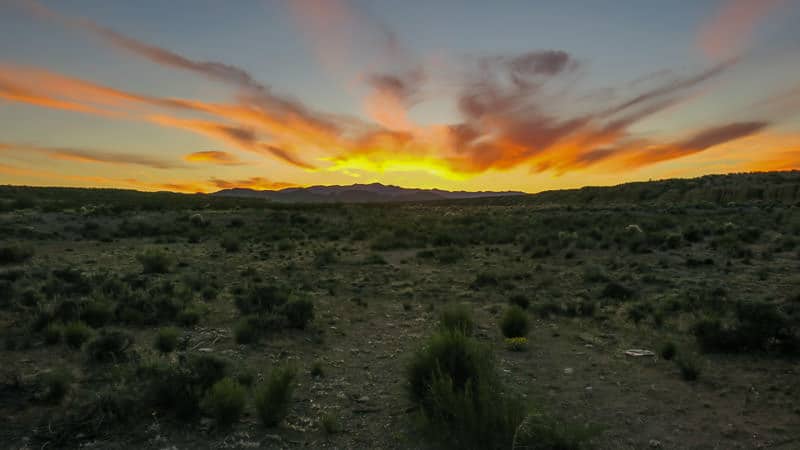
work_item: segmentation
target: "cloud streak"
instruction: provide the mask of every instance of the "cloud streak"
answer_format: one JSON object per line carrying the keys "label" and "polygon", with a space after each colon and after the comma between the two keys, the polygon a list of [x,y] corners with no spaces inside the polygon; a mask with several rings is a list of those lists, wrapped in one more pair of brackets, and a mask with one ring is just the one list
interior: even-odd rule
{"label": "cloud streak", "polygon": [[740,51],[742,46],[751,38],[758,24],[781,6],[785,4],[787,0],[724,0],[723,5],[715,15],[702,26],[698,34],[698,45],[708,57],[717,60],[731,57]]}
{"label": "cloud streak", "polygon": [[190,153],[184,156],[184,161],[191,163],[196,163],[237,166],[235,165],[245,165],[236,156],[230,153],[222,151],[202,151]]}
{"label": "cloud streak", "polygon": [[141,166],[156,169],[169,169],[186,168],[187,166],[179,162],[155,158],[142,155],[126,153],[120,153],[102,150],[68,148],[56,147],[46,147],[24,144],[8,143],[0,142],[0,151],[12,152],[16,151],[28,153],[35,153],[44,155],[56,159],[86,163],[95,163],[119,165],[130,165]]}
{"label": "cloud streak", "polygon": [[[354,173],[423,172],[447,179],[462,179],[481,173],[526,167],[532,172],[550,172],[558,174],[601,167],[605,170],[627,170],[687,156],[764,131],[771,123],[760,118],[735,122],[726,120],[686,136],[672,136],[657,141],[634,132],[636,125],[686,100],[736,64],[736,59],[726,59],[700,72],[681,76],[669,70],[614,90],[614,94],[596,99],[589,110],[577,112],[569,107],[586,96],[571,83],[585,66],[566,51],[547,49],[508,54],[467,57],[456,61],[456,75],[445,80],[455,91],[456,118],[452,123],[416,124],[409,116],[410,108],[427,100],[426,87],[435,75],[403,49],[392,32],[377,22],[360,16],[344,1],[292,3],[301,10],[299,17],[310,32],[335,38],[318,40],[320,45],[338,47],[330,52],[349,53],[347,26],[368,20],[368,34],[377,37],[370,46],[385,50],[392,64],[376,65],[361,78],[369,89],[363,105],[371,121],[325,113],[287,96],[278,96],[243,68],[214,61],[199,61],[125,35],[85,19],[68,17],[31,1],[27,2],[39,16],[88,32],[122,52],[150,62],[202,76],[237,88],[231,101],[222,103],[152,96],[118,89],[38,68],[0,65],[0,98],[42,107],[149,122],[154,125],[196,133],[236,149],[271,158],[300,170]],[[195,152],[185,156],[184,162],[226,165],[241,164],[232,154],[221,152]],[[100,160],[98,154],[73,152],[59,157],[87,161]],[[230,182],[245,185],[269,184],[268,180],[256,177]],[[128,156],[128,164],[155,164]]]}

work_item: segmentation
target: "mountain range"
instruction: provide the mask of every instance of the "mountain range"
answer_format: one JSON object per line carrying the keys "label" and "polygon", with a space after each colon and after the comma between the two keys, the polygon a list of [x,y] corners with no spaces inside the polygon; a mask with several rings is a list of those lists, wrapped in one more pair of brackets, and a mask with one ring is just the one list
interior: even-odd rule
{"label": "mountain range", "polygon": [[336,203],[361,203],[410,202],[475,198],[525,195],[525,192],[509,191],[496,192],[492,191],[480,191],[476,192],[460,191],[449,191],[437,189],[425,189],[405,188],[377,183],[370,184],[356,184],[344,186],[319,186],[288,188],[277,190],[257,190],[245,188],[239,188],[225,189],[211,194],[218,196],[262,198],[277,202]]}

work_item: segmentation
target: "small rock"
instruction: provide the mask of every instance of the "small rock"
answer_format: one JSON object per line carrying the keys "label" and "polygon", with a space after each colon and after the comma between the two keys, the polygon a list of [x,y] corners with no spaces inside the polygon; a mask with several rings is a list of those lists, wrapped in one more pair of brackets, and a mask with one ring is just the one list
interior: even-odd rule
{"label": "small rock", "polygon": [[655,439],[651,439],[649,442],[649,447],[652,448],[662,448],[662,445],[660,441]]}
{"label": "small rock", "polygon": [[571,374],[574,372],[574,369],[569,367],[564,369],[564,374],[570,375]]}

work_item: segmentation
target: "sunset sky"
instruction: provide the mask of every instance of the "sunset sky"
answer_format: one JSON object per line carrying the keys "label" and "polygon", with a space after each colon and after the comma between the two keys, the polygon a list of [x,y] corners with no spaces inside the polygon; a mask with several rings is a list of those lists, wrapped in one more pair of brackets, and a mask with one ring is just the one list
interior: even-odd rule
{"label": "sunset sky", "polygon": [[744,171],[800,169],[800,0],[587,0],[429,1],[363,0],[184,0],[154,1],[69,0],[51,1],[0,0],[0,184],[112,187],[204,193],[234,186],[264,189],[322,184],[380,183],[455,190],[540,190]]}

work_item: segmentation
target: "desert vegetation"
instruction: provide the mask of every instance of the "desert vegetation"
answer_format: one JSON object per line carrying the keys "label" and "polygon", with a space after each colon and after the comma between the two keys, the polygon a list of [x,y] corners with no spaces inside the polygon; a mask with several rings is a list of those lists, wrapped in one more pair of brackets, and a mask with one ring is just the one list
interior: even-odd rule
{"label": "desert vegetation", "polygon": [[211,446],[233,448],[495,448],[499,449],[784,448],[800,445],[800,274],[800,174],[794,173],[737,175],[545,193],[540,195],[421,203],[371,204],[281,204],[255,199],[106,190],[0,187],[0,337],[3,350],[0,384],[1,443],[8,448],[175,448]]}

